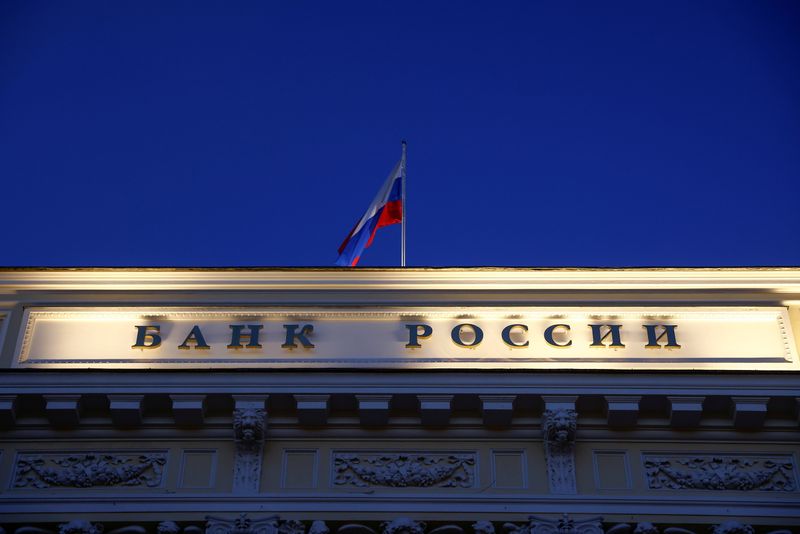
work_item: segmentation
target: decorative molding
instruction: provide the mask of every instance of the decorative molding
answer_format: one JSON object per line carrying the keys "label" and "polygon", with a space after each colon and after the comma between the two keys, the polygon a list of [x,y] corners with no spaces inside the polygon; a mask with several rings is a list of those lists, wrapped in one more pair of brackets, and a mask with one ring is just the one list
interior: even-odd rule
{"label": "decorative molding", "polygon": [[343,525],[338,528],[336,534],[377,534],[374,529],[366,525],[359,523],[349,523]]}
{"label": "decorative molding", "polygon": [[428,291],[501,290],[511,291],[567,289],[576,290],[650,290],[658,292],[671,292],[676,289],[755,290],[768,294],[800,293],[800,269],[789,267],[767,268],[538,268],[444,268],[360,269],[357,277],[351,271],[319,268],[105,268],[88,267],[84,268],[34,269],[16,269],[0,272],[0,292],[39,291],[112,291],[209,290],[311,290],[320,291],[400,289],[404,290],[423,289]]}
{"label": "decorative molding", "polygon": [[[548,519],[529,515],[529,522],[525,524],[504,523],[502,531],[508,534],[699,534],[705,532],[712,534],[754,534],[757,530],[766,534],[792,534],[789,528],[774,529],[764,524],[758,528],[732,519],[718,524],[696,524],[690,529],[685,528],[685,524],[676,527],[674,523],[661,523],[660,527],[648,522],[639,522],[635,527],[627,522],[603,526],[601,516],[578,520],[572,519],[567,513],[558,519]],[[299,520],[280,520],[278,515],[260,519],[250,519],[245,512],[233,520],[206,516],[205,534],[306,534],[304,523]],[[336,528],[336,534],[415,534],[464,534],[466,524],[451,523],[429,529],[425,523],[405,517],[400,517],[380,523],[346,523]],[[93,523],[83,518],[59,524],[55,530],[52,523],[34,524],[24,524],[16,528],[15,534],[109,534],[146,534],[151,530],[139,524],[131,524],[107,530],[99,523]],[[192,522],[183,526],[171,520],[160,521],[156,529],[157,534],[203,534],[203,530]],[[305,519],[305,523],[311,523],[307,534],[329,534],[330,530],[324,520]],[[482,520],[472,524],[474,534],[495,534],[495,527],[491,521]],[[7,534],[4,528],[0,527],[0,534]]]}
{"label": "decorative molding", "polygon": [[228,519],[213,517],[206,517],[207,522],[205,532],[207,534],[278,534],[278,517],[274,516],[258,519],[251,519],[244,513],[232,520]]}
{"label": "decorative molding", "polygon": [[530,516],[528,524],[520,526],[510,523],[505,523],[504,528],[508,534],[603,534],[602,521],[602,517],[597,517],[580,520],[574,520],[564,513],[561,518],[554,520],[542,518],[535,516]]}
{"label": "decorative molding", "polygon": [[[263,444],[265,436],[266,412],[264,408],[247,407],[235,409],[233,413],[233,426],[236,449],[234,470],[233,491],[237,493],[255,493],[259,491],[263,453]],[[264,406],[263,399],[259,405]]]}
{"label": "decorative molding", "polygon": [[337,486],[353,486],[358,487],[379,486],[399,488],[410,487],[468,488],[475,486],[475,475],[476,453],[447,453],[427,451],[412,451],[410,452],[334,452],[333,457],[334,475],[333,484]]}
{"label": "decorative molding", "polygon": [[278,529],[278,534],[305,534],[306,530],[304,525],[301,521],[297,520],[288,520],[280,522]]}
{"label": "decorative molding", "polygon": [[712,527],[711,530],[711,534],[754,534],[754,530],[752,526],[734,521],[727,521],[723,523]]}
{"label": "decorative molding", "polygon": [[173,521],[161,521],[157,526],[157,534],[179,534],[180,530],[181,530],[178,524]]}
{"label": "decorative molding", "polygon": [[[800,514],[794,494],[737,493],[735,499],[721,499],[718,493],[693,491],[677,492],[665,499],[664,492],[648,491],[631,494],[622,497],[577,497],[562,505],[553,506],[554,496],[541,492],[516,495],[491,491],[463,493],[454,500],[454,492],[410,491],[374,491],[349,488],[338,492],[306,492],[287,495],[278,493],[246,495],[200,492],[187,499],[187,494],[162,491],[128,491],[123,500],[121,491],[93,491],[90,499],[78,491],[10,491],[0,495],[0,514],[43,521],[38,515],[45,508],[52,516],[97,519],[86,515],[124,506],[126,517],[153,517],[147,524],[154,525],[158,520],[195,521],[207,515],[236,517],[237,513],[229,510],[256,510],[262,507],[262,514],[285,513],[302,520],[323,519],[333,521],[332,530],[340,534],[334,526],[347,521],[376,521],[393,517],[390,510],[403,510],[411,517],[428,518],[437,513],[440,522],[460,521],[467,532],[472,518],[463,516],[464,511],[494,522],[496,527],[513,517],[526,517],[530,509],[547,510],[550,517],[563,512],[584,518],[600,512],[619,518],[650,520],[657,518],[676,522],[686,517],[694,517],[696,522],[708,525],[721,521],[719,514],[720,506],[731,508],[725,519],[747,520],[756,524],[780,522],[784,527],[800,528]],[[458,501],[464,509],[451,510],[449,505]],[[759,534],[767,534],[767,529],[759,529]],[[707,534],[705,526],[700,534]]]}
{"label": "decorative molding", "polygon": [[381,523],[381,534],[424,534],[426,529],[426,523],[415,521],[411,519],[402,517]]}
{"label": "decorative molding", "polygon": [[791,456],[771,456],[741,455],[737,456],[717,455],[676,455],[666,456],[644,455],[643,462],[649,489],[682,489],[760,491],[796,491],[798,487],[793,462]]}
{"label": "decorative molding", "polygon": [[542,426],[545,452],[547,463],[548,477],[551,493],[560,494],[573,494],[577,493],[576,485],[574,447],[577,419],[577,412],[573,409],[564,407],[556,409],[546,409],[542,418]]}
{"label": "decorative molding", "polygon": [[452,524],[446,524],[436,528],[429,530],[427,534],[464,534],[464,529],[458,525],[450,523]]}
{"label": "decorative molding", "polygon": [[82,488],[116,486],[123,487],[129,486],[160,487],[163,482],[163,470],[168,458],[166,452],[142,451],[131,452],[106,451],[102,452],[56,453],[25,453],[17,455],[13,488],[40,488],[61,487]]}
{"label": "decorative molding", "polygon": [[250,519],[245,512],[235,519],[228,519],[208,516],[206,525],[205,534],[305,534],[305,527],[300,521],[294,520],[280,521],[278,516],[274,516],[258,519]]}
{"label": "decorative molding", "polygon": [[92,523],[85,520],[73,520],[66,523],[60,524],[58,527],[58,534],[102,534],[104,528],[102,524]]}
{"label": "decorative molding", "polygon": [[482,520],[475,522],[472,526],[474,534],[495,534],[495,529],[493,525],[490,521]]}
{"label": "decorative molding", "polygon": [[[659,528],[649,522],[639,522],[635,528],[626,523],[622,523],[611,526],[605,530],[605,534],[660,534]],[[688,531],[681,530],[680,532],[675,532],[673,531],[669,534],[695,534]]]}

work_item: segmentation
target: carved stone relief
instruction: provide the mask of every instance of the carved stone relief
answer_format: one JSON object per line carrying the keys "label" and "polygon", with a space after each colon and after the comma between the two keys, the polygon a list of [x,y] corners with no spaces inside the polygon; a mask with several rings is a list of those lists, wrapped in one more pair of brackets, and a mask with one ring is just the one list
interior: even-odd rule
{"label": "carved stone relief", "polygon": [[157,534],[177,534],[180,532],[180,528],[176,522],[170,521],[161,521],[157,526],[156,530]]}
{"label": "carved stone relief", "polygon": [[379,453],[355,452],[336,452],[333,456],[334,475],[333,484],[339,486],[354,486],[358,487],[379,486],[399,488],[411,487],[469,488],[475,486],[475,469],[476,457],[475,453],[405,452],[383,452]]}
{"label": "carved stone relief", "polygon": [[233,490],[239,493],[258,493],[261,474],[261,469],[263,454],[263,444],[265,433],[266,410],[257,408],[234,409],[233,416],[234,437],[236,445]]}
{"label": "carved stone relief", "polygon": [[796,491],[798,486],[795,477],[791,456],[771,457],[708,455],[676,455],[672,456],[644,456],[644,465],[649,489],[683,489],[759,491]]}
{"label": "carved stone relief", "polygon": [[266,518],[256,519],[251,519],[244,513],[234,519],[230,519],[214,517],[207,517],[205,534],[305,534],[305,527],[302,522],[295,520],[280,521],[278,516],[271,516]]}
{"label": "carved stone relief", "polygon": [[415,521],[409,518],[401,517],[381,524],[381,534],[424,534],[426,529],[426,523]]}
{"label": "carved stone relief", "polygon": [[305,534],[305,526],[301,521],[297,520],[287,520],[279,522],[278,531],[279,534]]}
{"label": "carved stone relief", "polygon": [[546,410],[543,414],[542,423],[545,453],[547,462],[548,477],[551,493],[562,494],[573,494],[577,493],[576,484],[574,447],[577,417],[575,410],[569,409],[560,409],[556,410]]}
{"label": "carved stone relief", "polygon": [[277,516],[259,519],[251,519],[245,514],[241,514],[237,519],[228,519],[213,517],[207,517],[206,530],[206,534],[278,534],[278,520]]}
{"label": "carved stone relief", "polygon": [[325,522],[321,520],[314,520],[308,530],[308,534],[329,534],[330,530]]}
{"label": "carved stone relief", "polygon": [[[661,528],[649,522],[641,522],[635,528],[626,523],[622,523],[611,526],[605,529],[605,534],[659,534],[663,531],[663,534],[701,534],[707,531],[711,534],[754,534],[755,530],[752,526],[735,521],[727,521],[718,525],[702,526],[698,526],[699,528],[692,530],[679,526],[670,526],[666,525]],[[792,534],[790,530],[765,530],[766,534]]]}
{"label": "carved stone relief", "polygon": [[602,517],[597,517],[581,520],[574,520],[564,513],[563,516],[557,520],[546,519],[534,516],[529,517],[529,523],[521,526],[516,525],[512,523],[507,523],[503,526],[508,534],[603,534],[602,521]]}
{"label": "carved stone relief", "polygon": [[17,455],[13,488],[48,488],[52,487],[83,488],[114,486],[131,486],[158,487],[163,483],[163,470],[167,460],[167,453],[150,451],[134,452],[126,452],[108,451],[108,452],[54,453],[29,453]]}
{"label": "carved stone relief", "polygon": [[89,522],[84,520],[74,520],[67,523],[60,524],[58,528],[58,534],[102,534],[103,530],[104,530],[103,525]]}
{"label": "carved stone relief", "polygon": [[[281,520],[278,515],[253,520],[244,513],[235,518],[206,517],[205,527],[197,526],[196,520],[182,525],[167,519],[159,523],[156,530],[158,534],[325,534],[332,531],[336,534],[464,534],[469,531],[469,523],[452,523],[430,528],[424,522],[405,517],[400,517],[379,523],[373,521],[366,523],[346,523],[330,529],[323,520]],[[766,534],[792,534],[793,530],[766,526],[756,527],[733,520],[715,524],[697,524],[691,525],[670,523],[657,525],[647,522],[641,522],[634,526],[628,523],[604,524],[601,517],[575,519],[564,513],[558,520],[531,516],[526,524],[505,523],[496,531],[506,534],[752,534],[759,532]],[[147,534],[153,527],[131,524],[104,529],[104,525],[85,519],[75,519],[56,527],[51,523],[45,523],[40,526],[25,523],[14,530],[14,534]],[[472,524],[472,533],[477,534],[495,534],[495,525],[492,521],[482,520]],[[0,534],[5,534],[5,530],[0,526]]]}
{"label": "carved stone relief", "polygon": [[740,523],[736,521],[728,521],[712,527],[711,532],[713,534],[754,534],[754,530],[752,526]]}

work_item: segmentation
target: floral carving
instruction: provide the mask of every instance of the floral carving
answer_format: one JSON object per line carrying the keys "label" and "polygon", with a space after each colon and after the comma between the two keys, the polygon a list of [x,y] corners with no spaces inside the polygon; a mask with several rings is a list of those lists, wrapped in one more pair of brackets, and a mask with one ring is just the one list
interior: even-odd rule
{"label": "floral carving", "polygon": [[460,487],[465,488],[474,486],[474,476],[475,454],[407,453],[358,454],[350,453],[334,454],[335,485],[350,485],[360,487],[373,486],[400,487]]}
{"label": "floral carving", "polygon": [[99,524],[94,524],[84,520],[74,520],[67,523],[60,524],[58,528],[58,534],[102,534],[103,530],[103,525]]}
{"label": "floral carving", "polygon": [[426,524],[423,522],[418,522],[408,518],[401,517],[381,524],[381,530],[382,534],[425,534]]}
{"label": "floral carving", "polygon": [[308,530],[308,534],[329,534],[330,530],[325,522],[321,520],[314,520]]}
{"label": "floral carving", "polygon": [[758,458],[715,456],[694,456],[682,458],[646,457],[644,462],[649,488],[654,489],[683,489],[728,490],[795,491],[797,487],[792,463],[790,457],[778,458]]}
{"label": "floral carving", "polygon": [[728,521],[712,527],[711,532],[713,534],[754,534],[754,530],[752,526],[740,523],[736,521]]}
{"label": "floral carving", "polygon": [[509,534],[603,534],[602,522],[602,518],[598,517],[580,520],[575,520],[564,513],[561,518],[555,520],[531,516],[529,518],[529,523],[521,526],[516,525],[512,523],[504,523],[504,529]]}
{"label": "floral carving", "polygon": [[175,522],[171,521],[163,521],[158,524],[156,530],[158,534],[178,534],[180,531],[180,527]]}
{"label": "floral carving", "polygon": [[243,513],[234,519],[211,517],[207,517],[205,533],[208,534],[278,534],[280,526],[278,516],[274,516],[258,519],[250,519],[248,515]]}
{"label": "floral carving", "polygon": [[87,488],[98,486],[137,486],[156,487],[162,484],[163,467],[166,463],[166,454],[160,453],[125,454],[101,453],[82,453],[80,454],[22,454],[17,461],[14,484],[14,488],[33,487],[38,488],[61,487]]}

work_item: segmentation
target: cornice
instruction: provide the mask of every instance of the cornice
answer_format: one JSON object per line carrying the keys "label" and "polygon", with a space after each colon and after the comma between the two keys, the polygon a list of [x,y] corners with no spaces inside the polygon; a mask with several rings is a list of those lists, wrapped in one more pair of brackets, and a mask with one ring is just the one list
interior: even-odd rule
{"label": "cornice", "polygon": [[243,371],[164,371],[154,372],[93,370],[87,371],[5,371],[0,372],[0,394],[64,394],[71,393],[96,394],[137,392],[145,394],[182,393],[227,394],[296,394],[325,392],[332,394],[480,394],[594,395],[618,394],[621,390],[630,395],[704,395],[799,396],[798,373],[701,372],[661,373],[626,372],[541,372],[379,372]]}
{"label": "cornice", "polygon": [[72,269],[12,268],[0,270],[0,295],[26,291],[238,291],[246,290],[267,291],[410,291],[600,291],[729,290],[733,291],[750,290],[771,294],[800,294],[800,267],[777,268],[747,267],[742,268],[636,268],[614,269],[584,268],[424,268],[358,269],[312,268],[261,269],[241,268],[220,269],[162,268],[76,268]]}

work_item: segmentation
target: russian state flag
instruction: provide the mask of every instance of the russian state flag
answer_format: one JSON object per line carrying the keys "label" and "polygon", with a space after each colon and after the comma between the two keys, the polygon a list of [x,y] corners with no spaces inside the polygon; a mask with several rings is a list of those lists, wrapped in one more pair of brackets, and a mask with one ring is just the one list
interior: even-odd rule
{"label": "russian state flag", "polygon": [[356,266],[365,248],[370,246],[378,228],[402,222],[402,159],[395,166],[365,213],[356,224],[338,249],[339,255],[335,265],[344,266]]}

